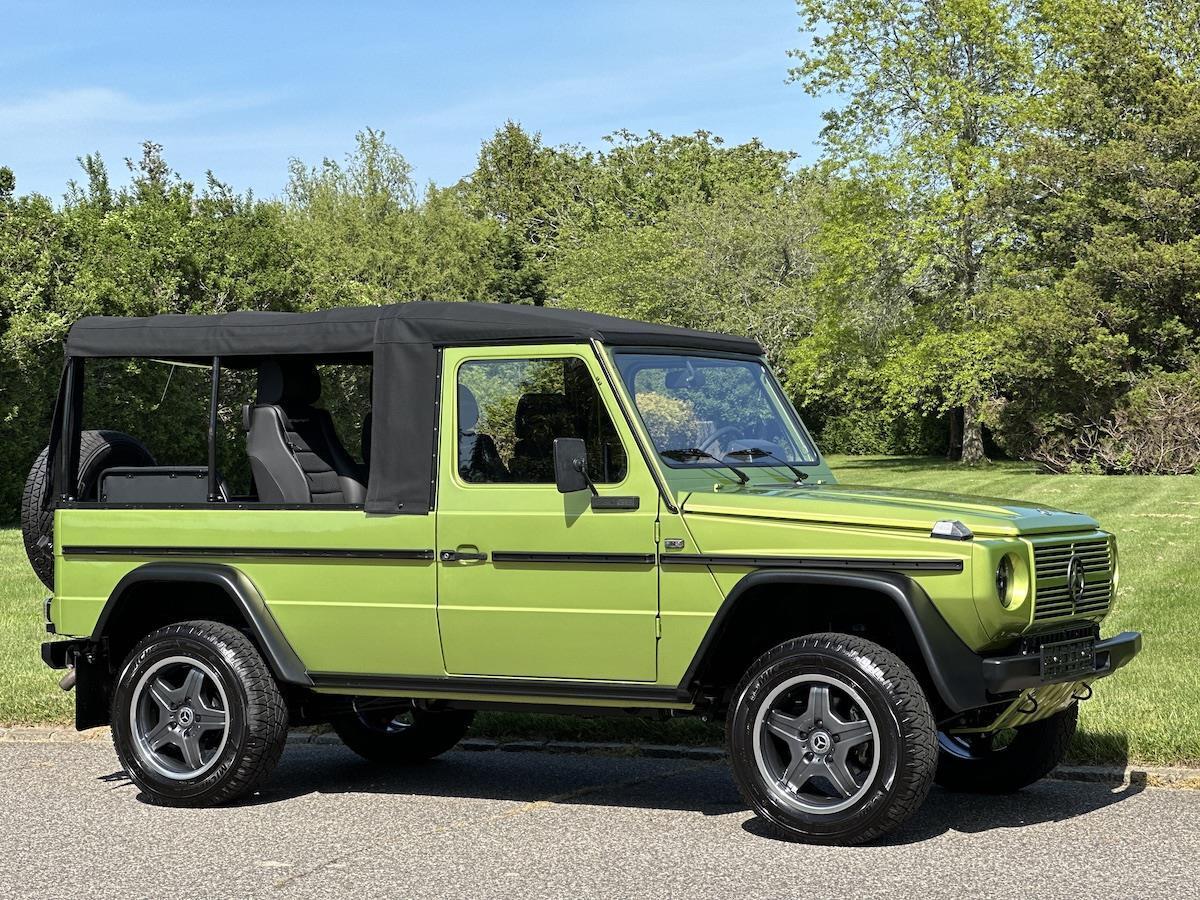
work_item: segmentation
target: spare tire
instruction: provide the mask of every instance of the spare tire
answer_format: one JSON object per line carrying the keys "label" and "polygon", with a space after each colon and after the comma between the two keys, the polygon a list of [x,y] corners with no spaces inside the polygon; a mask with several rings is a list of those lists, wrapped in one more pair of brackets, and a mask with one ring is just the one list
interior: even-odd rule
{"label": "spare tire", "polygon": [[[24,546],[32,568],[47,588],[53,589],[53,506],[43,502],[53,486],[49,483],[48,447],[40,451],[26,480],[21,502],[21,524]],[[105,469],[121,466],[152,466],[156,464],[153,455],[139,440],[121,432],[99,430],[81,432],[77,495],[80,500],[97,500],[99,476]]]}

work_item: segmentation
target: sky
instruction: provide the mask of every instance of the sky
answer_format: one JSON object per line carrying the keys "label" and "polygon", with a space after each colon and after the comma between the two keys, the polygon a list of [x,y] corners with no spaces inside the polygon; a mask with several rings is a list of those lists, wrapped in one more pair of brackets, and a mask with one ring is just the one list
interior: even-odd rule
{"label": "sky", "polygon": [[235,188],[267,197],[281,194],[291,157],[311,164],[344,157],[362,127],[380,128],[414,167],[417,181],[451,184],[471,171],[480,145],[508,118],[541,135],[546,143],[602,148],[604,136],[622,128],[671,134],[708,130],[735,144],[756,136],[772,147],[797,151],[802,162],[815,159],[822,103],[787,81],[788,49],[801,45],[800,21],[790,0],[643,0],[443,2],[345,3],[164,3],[71,5],[49,2],[6,2],[0,46],[0,163],[15,170],[18,193],[40,192],[58,200],[80,171],[75,158],[99,150],[117,184],[127,180],[123,159],[139,156],[142,140],[161,143],[171,169],[200,184],[207,169]]}

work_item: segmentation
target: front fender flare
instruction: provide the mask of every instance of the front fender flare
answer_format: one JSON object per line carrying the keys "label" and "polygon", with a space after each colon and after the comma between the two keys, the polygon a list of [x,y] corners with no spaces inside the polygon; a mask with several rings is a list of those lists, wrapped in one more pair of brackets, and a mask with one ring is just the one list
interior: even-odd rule
{"label": "front fender flare", "polygon": [[954,714],[991,703],[982,675],[982,659],[961,640],[934,605],[924,590],[910,577],[898,572],[805,569],[760,569],[745,575],[732,589],[716,613],[679,686],[680,694],[691,696],[699,674],[706,663],[718,650],[721,636],[732,612],[739,603],[752,603],[754,598],[745,596],[754,588],[767,584],[783,584],[843,588],[875,592],[896,606],[908,623],[934,686],[946,707]]}
{"label": "front fender flare", "polygon": [[126,592],[134,585],[148,583],[200,583],[214,586],[222,590],[238,608],[278,681],[284,683],[311,687],[313,683],[305,667],[286,638],[259,591],[246,574],[227,564],[154,562],[142,565],[127,573],[114,588],[100,614],[91,636],[93,643],[102,640]]}

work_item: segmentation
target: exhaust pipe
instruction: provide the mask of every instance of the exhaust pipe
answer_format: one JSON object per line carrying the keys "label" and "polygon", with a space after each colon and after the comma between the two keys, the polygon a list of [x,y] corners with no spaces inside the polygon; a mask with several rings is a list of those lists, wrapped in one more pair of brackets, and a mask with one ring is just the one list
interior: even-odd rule
{"label": "exhaust pipe", "polygon": [[75,667],[71,666],[58,684],[63,691],[69,691],[73,689],[77,680],[77,672]]}

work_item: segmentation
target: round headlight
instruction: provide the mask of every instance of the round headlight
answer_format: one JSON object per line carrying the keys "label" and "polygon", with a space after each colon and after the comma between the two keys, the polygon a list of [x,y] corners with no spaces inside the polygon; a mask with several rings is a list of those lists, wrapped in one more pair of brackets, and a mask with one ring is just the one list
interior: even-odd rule
{"label": "round headlight", "polygon": [[1013,599],[1013,586],[1014,566],[1010,555],[1005,555],[999,562],[995,575],[995,582],[997,597],[1004,607],[1010,606]]}

